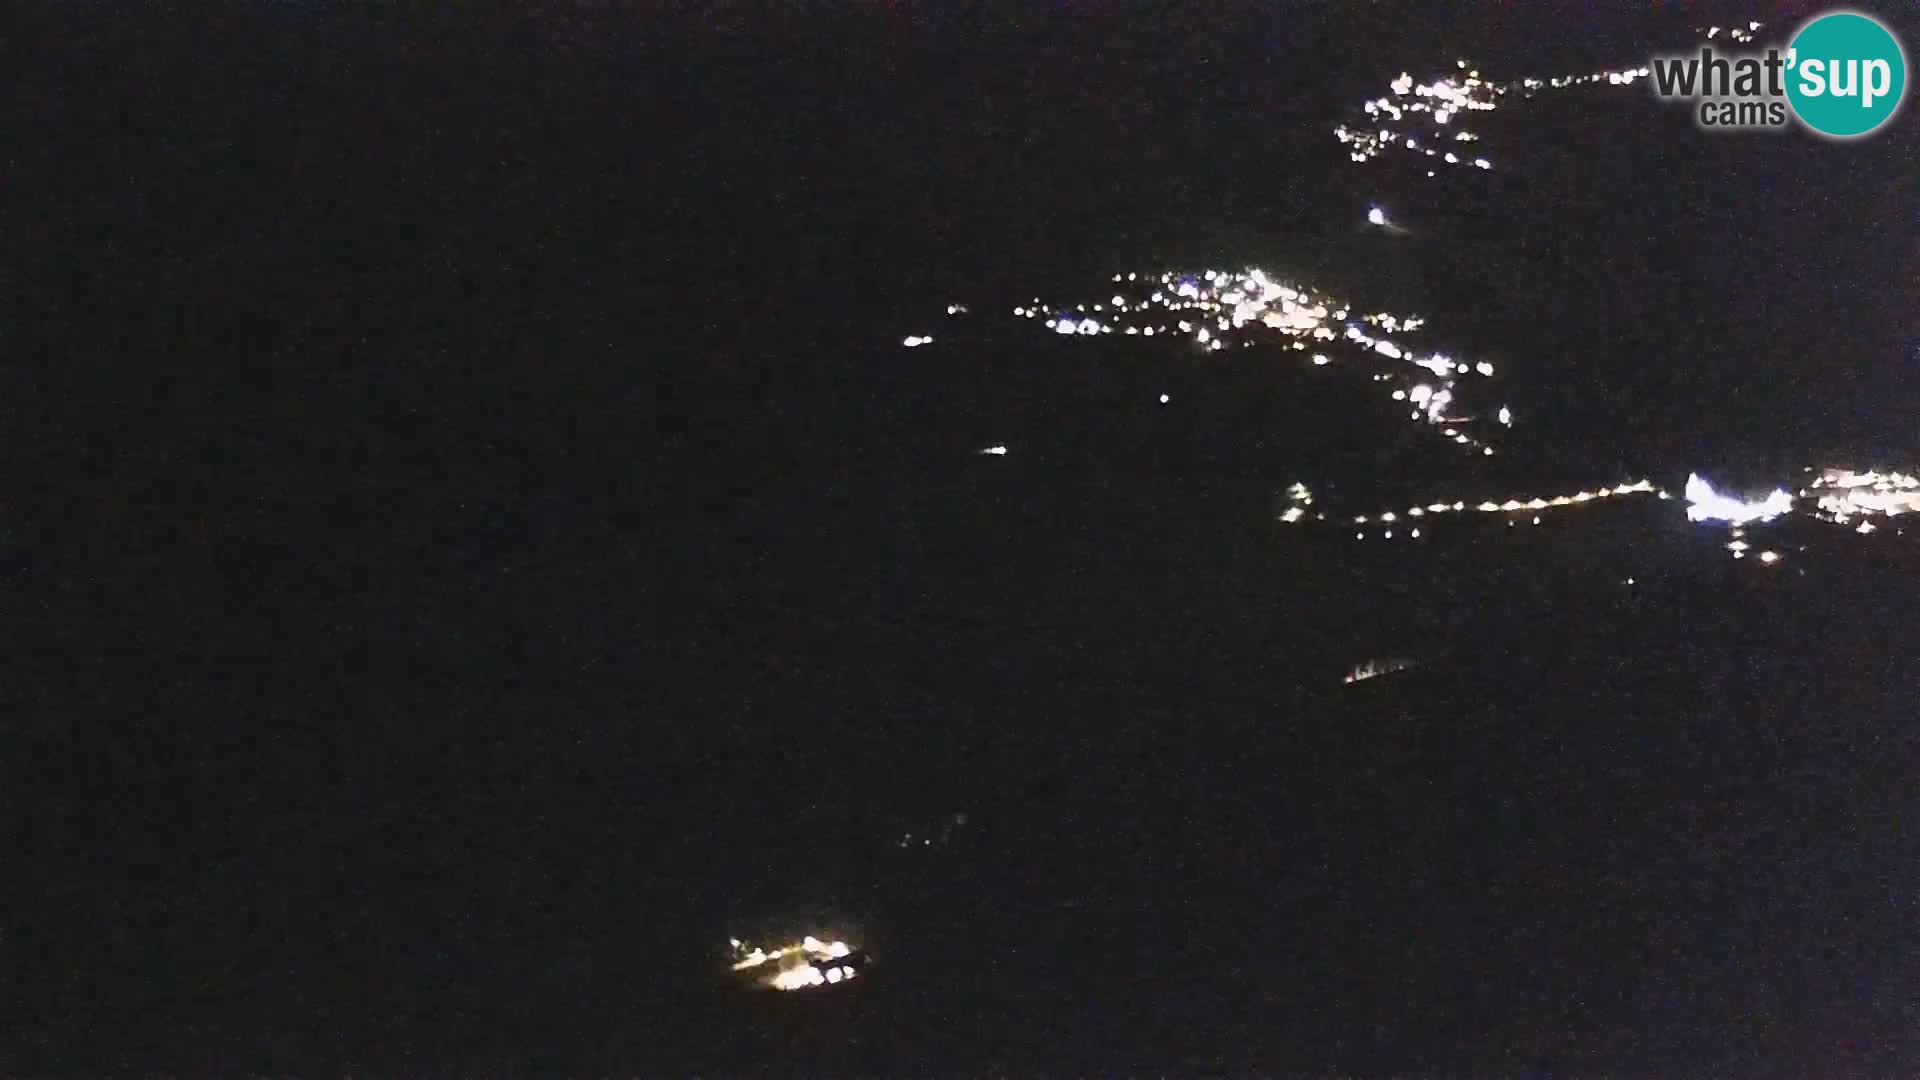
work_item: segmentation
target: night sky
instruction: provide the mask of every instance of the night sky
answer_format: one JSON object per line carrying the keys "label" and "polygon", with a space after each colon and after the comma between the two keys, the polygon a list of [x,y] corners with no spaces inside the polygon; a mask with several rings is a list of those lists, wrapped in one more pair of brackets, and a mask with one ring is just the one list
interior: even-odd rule
{"label": "night sky", "polygon": [[[1920,1060],[1920,981],[1914,548],[1892,518],[1872,537],[1798,518],[1764,535],[1788,560],[1766,574],[1663,501],[1518,528],[1462,524],[1417,554],[1275,523],[1296,480],[1344,510],[1652,480],[1677,492],[1689,471],[1760,491],[1818,468],[1920,466],[1920,144],[1911,107],[1873,139],[1829,144],[1799,131],[1706,135],[1643,88],[1501,109],[1484,120],[1491,171],[1433,176],[1394,158],[1355,165],[1331,131],[1404,69],[1423,79],[1465,56],[1500,79],[1636,65],[1724,20],[1792,27],[1816,5],[1372,4],[547,3],[511,6],[232,2],[179,10],[32,2],[0,19],[0,461],[0,591],[11,629],[0,694],[0,1072],[615,1074],[1908,1074]],[[1174,342],[1053,340],[1012,306],[1103,299],[1115,272],[1262,266],[1381,310],[1421,311],[1457,355],[1496,362],[1520,420],[1500,457],[1464,468],[1365,383],[1314,382],[1261,347],[1217,360]],[[784,995],[742,989],[726,972],[726,939],[820,930],[856,937],[874,961],[860,984]],[[1407,673],[1347,687],[1340,673],[1377,657],[1414,661]],[[1917,42],[1910,10],[1862,4]],[[1389,207],[1405,238],[1364,225],[1370,205]]]}

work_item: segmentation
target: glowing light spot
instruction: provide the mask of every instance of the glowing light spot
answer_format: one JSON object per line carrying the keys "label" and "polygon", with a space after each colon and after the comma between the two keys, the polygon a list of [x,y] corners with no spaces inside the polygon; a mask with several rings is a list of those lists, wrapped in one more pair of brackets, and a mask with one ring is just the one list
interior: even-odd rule
{"label": "glowing light spot", "polygon": [[1739,526],[1755,520],[1766,521],[1790,511],[1794,501],[1791,495],[1777,488],[1761,500],[1745,500],[1729,497],[1716,492],[1708,482],[1696,474],[1690,474],[1685,489],[1685,494],[1689,504],[1686,514],[1691,521],[1718,521]]}
{"label": "glowing light spot", "polygon": [[1415,666],[1414,662],[1406,659],[1390,658],[1367,661],[1354,667],[1343,676],[1343,683],[1349,685],[1407,670]]}
{"label": "glowing light spot", "polygon": [[760,984],[777,990],[792,991],[836,983],[855,977],[856,969],[850,965],[831,965],[823,971],[819,965],[825,961],[842,959],[852,955],[852,948],[843,941],[825,942],[810,935],[799,943],[786,945],[769,952],[759,947],[750,947],[737,939],[729,939],[736,959],[731,968],[737,972],[749,971],[768,965],[777,965],[780,969],[759,980]]}
{"label": "glowing light spot", "polygon": [[1377,206],[1369,209],[1367,219],[1370,224],[1377,226],[1385,226],[1387,222],[1386,214]]}
{"label": "glowing light spot", "polygon": [[822,985],[827,980],[816,966],[808,964],[781,971],[770,980],[769,985],[778,990],[789,991]]}

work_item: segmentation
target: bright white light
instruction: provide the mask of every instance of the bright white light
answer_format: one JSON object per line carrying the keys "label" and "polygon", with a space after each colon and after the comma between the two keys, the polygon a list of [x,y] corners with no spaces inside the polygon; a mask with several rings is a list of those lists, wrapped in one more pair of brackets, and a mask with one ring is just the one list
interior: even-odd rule
{"label": "bright white light", "polygon": [[1512,420],[1512,415],[1510,409],[1503,405],[1498,412],[1498,420],[1502,425],[1511,426]]}
{"label": "bright white light", "polygon": [[995,445],[983,449],[979,453],[983,455],[1004,456],[1008,453],[1008,448],[1004,445]]}
{"label": "bright white light", "polygon": [[1760,553],[1759,558],[1762,563],[1769,565],[1776,563],[1781,557],[1777,552],[1769,550]]}
{"label": "bright white light", "polygon": [[1370,224],[1377,226],[1383,226],[1387,224],[1387,219],[1383,211],[1378,207],[1373,207],[1368,210],[1367,219]]}
{"label": "bright white light", "polygon": [[1717,493],[1706,480],[1695,474],[1690,474],[1684,492],[1689,503],[1687,514],[1690,521],[1718,521],[1736,525],[1742,525],[1755,520],[1766,521],[1789,511],[1793,503],[1793,496],[1777,488],[1762,500],[1756,501],[1737,499]]}
{"label": "bright white light", "polygon": [[1330,359],[1324,354],[1315,353],[1312,358],[1313,363],[1317,366],[1324,366],[1330,363]]}
{"label": "bright white light", "polygon": [[809,964],[781,971],[767,983],[775,989],[786,991],[795,990],[822,985],[827,979],[817,967]]}
{"label": "bright white light", "polygon": [[1163,405],[1170,403],[1170,395],[1162,393],[1164,394],[1159,395],[1159,403]]}
{"label": "bright white light", "polygon": [[904,347],[913,348],[932,343],[933,339],[931,336],[914,336],[909,336],[903,340]]}
{"label": "bright white light", "polygon": [[822,961],[840,959],[851,955],[852,949],[843,941],[824,942],[810,935],[800,942],[783,946],[769,951],[757,946],[750,947],[737,939],[729,939],[735,958],[733,971],[742,972],[770,965],[780,969],[759,980],[762,985],[784,991],[799,990],[842,981],[854,977],[856,969],[838,964],[823,972],[817,965]]}

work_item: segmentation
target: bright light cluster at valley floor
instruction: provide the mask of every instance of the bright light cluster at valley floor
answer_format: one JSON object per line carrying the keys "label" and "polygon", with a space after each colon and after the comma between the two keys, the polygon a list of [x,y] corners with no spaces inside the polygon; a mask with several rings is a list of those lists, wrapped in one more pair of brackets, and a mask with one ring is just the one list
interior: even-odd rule
{"label": "bright light cluster at valley floor", "polygon": [[[1583,74],[1525,78],[1497,81],[1483,78],[1465,59],[1455,61],[1455,71],[1420,83],[1404,72],[1390,83],[1387,94],[1364,102],[1353,119],[1335,127],[1334,132],[1354,163],[1365,163],[1395,150],[1426,159],[1431,176],[1440,165],[1492,169],[1495,163],[1475,150],[1482,137],[1466,126],[1476,114],[1490,113],[1506,105],[1523,102],[1544,91],[1601,86],[1627,87],[1651,76],[1651,68],[1639,66]],[[1754,20],[1745,29],[1729,28],[1728,39],[1749,44],[1762,24]],[[1722,32],[1720,26],[1702,29],[1703,36],[1712,40]]]}
{"label": "bright light cluster at valley floor", "polygon": [[855,950],[844,941],[825,942],[809,934],[801,940],[768,950],[736,939],[730,941],[734,972],[748,974],[759,985],[775,990],[792,991],[835,985],[858,977],[860,966]]}

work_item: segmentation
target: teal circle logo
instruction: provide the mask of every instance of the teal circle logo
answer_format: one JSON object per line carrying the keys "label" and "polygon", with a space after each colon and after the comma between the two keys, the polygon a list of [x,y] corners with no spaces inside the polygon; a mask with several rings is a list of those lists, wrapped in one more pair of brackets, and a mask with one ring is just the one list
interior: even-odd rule
{"label": "teal circle logo", "polygon": [[1832,12],[1807,22],[1790,44],[1786,91],[1790,104],[1803,123],[1816,132],[1834,138],[1850,138],[1868,134],[1888,122],[1899,109],[1905,92],[1906,58],[1901,44],[1878,20],[1855,12]]}

